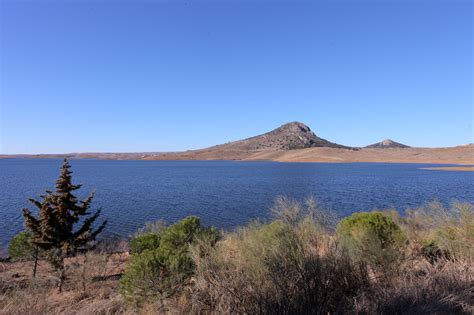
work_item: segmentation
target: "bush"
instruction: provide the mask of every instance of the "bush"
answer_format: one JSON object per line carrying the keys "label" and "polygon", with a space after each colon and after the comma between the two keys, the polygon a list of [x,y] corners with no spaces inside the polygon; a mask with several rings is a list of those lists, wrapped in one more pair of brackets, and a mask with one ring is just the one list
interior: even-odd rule
{"label": "bush", "polygon": [[337,236],[342,245],[356,261],[364,261],[373,267],[382,270],[389,269],[395,265],[403,256],[407,241],[405,234],[392,218],[379,211],[365,212],[355,213],[339,222],[336,229]]}
{"label": "bush", "polygon": [[[474,259],[474,247],[473,243],[474,237],[474,205],[467,203],[455,203],[449,208],[445,208],[440,202],[432,202],[425,206],[414,210],[407,210],[406,228],[413,243],[418,244],[417,250],[431,261],[434,257],[429,254],[435,250],[446,258],[454,259],[469,260]],[[424,255],[428,252],[428,256]]]}
{"label": "bush", "polygon": [[13,237],[9,244],[8,248],[8,252],[10,257],[15,260],[30,260],[34,258],[35,251],[33,246],[31,242],[31,235],[28,231],[23,231]]}
{"label": "bush", "polygon": [[351,301],[368,280],[365,270],[361,269],[337,248],[337,244],[329,238],[311,213],[303,216],[305,205],[279,200],[277,205],[279,209],[278,213],[284,215],[268,224],[255,223],[228,235],[214,247],[194,247],[193,256],[196,266],[196,283],[193,289],[196,312],[223,314],[233,313],[264,314],[321,314],[350,312],[352,305]]}
{"label": "bush", "polygon": [[150,297],[154,303],[157,296],[164,298],[165,289],[170,289],[172,277],[169,274],[166,278],[166,273],[171,272],[171,268],[167,268],[166,258],[161,251],[155,250],[149,250],[147,249],[140,253],[132,255],[128,263],[124,274],[120,282],[121,293],[126,301],[137,306],[141,306],[145,302],[150,302]]}
{"label": "bush", "polygon": [[424,258],[429,262],[433,264],[437,262],[441,259],[448,260],[450,259],[450,255],[448,251],[444,250],[443,250],[433,241],[430,242],[425,244],[421,247],[421,253]]}
{"label": "bush", "polygon": [[440,258],[432,264],[422,260],[416,260],[416,264],[406,265],[401,272],[394,274],[386,281],[372,281],[371,288],[358,297],[355,302],[355,309],[354,314],[474,314],[474,304],[472,291],[474,278],[474,263],[470,262],[447,260]]}
{"label": "bush", "polygon": [[166,228],[159,234],[146,234],[136,237],[132,242],[132,255],[120,283],[121,293],[127,301],[137,306],[141,306],[146,301],[157,301],[173,295],[181,289],[193,273],[195,267],[189,253],[189,246],[194,243],[196,239],[203,239],[212,244],[217,241],[218,234],[216,229],[202,227],[198,218],[194,217],[188,217],[177,223]]}
{"label": "bush", "polygon": [[433,240],[441,249],[451,254],[453,258],[460,259],[474,259],[474,209],[473,205],[465,203],[454,203],[449,212],[450,213],[449,218],[434,231]]}
{"label": "bush", "polygon": [[[277,216],[275,220],[267,224],[254,223],[233,233],[229,233],[214,246],[198,243],[191,247],[196,268],[187,312],[217,314],[243,313],[256,314],[302,314],[357,313],[368,314],[401,313],[448,313],[456,314],[473,313],[472,295],[473,267],[472,260],[447,260],[435,245],[427,249],[427,255],[442,255],[430,264],[417,256],[406,256],[402,262],[407,244],[405,233],[388,214],[378,212],[354,214],[337,224],[336,237],[320,222],[330,222],[323,216],[317,216],[303,204],[280,198],[275,206]],[[405,224],[405,218],[399,218],[400,224]],[[397,270],[392,267],[401,262]]]}
{"label": "bush", "polygon": [[133,254],[139,254],[143,252],[145,250],[153,250],[159,247],[160,245],[160,241],[161,237],[159,234],[153,233],[147,233],[149,234],[145,234],[139,235],[133,238],[129,243],[130,252]]}

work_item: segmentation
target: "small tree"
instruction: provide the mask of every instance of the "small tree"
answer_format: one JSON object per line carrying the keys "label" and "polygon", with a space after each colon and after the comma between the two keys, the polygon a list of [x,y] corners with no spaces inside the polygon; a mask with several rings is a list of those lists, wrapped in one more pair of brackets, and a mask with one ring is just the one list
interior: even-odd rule
{"label": "small tree", "polygon": [[162,307],[164,299],[177,293],[184,287],[194,273],[195,267],[190,251],[190,245],[194,244],[198,239],[210,245],[214,245],[219,237],[218,231],[212,227],[203,227],[198,217],[188,217],[166,228],[162,228],[158,231],[139,235],[132,240],[130,244],[132,254],[120,283],[120,287],[122,295],[126,301],[140,307],[144,302],[156,299],[160,301]]}
{"label": "small tree", "polygon": [[[85,248],[90,242],[95,240],[96,236],[105,228],[107,221],[105,221],[95,230],[91,227],[100,214],[100,210],[96,211],[92,216],[88,211],[95,193],[91,193],[87,198],[79,202],[72,192],[79,189],[82,185],[73,185],[71,176],[70,165],[65,158],[61,170],[60,176],[56,182],[56,191],[54,192],[47,190],[45,195],[40,196],[42,200],[29,199],[39,210],[38,217],[33,216],[29,209],[23,208],[23,215],[25,219],[25,224],[32,234],[32,243],[47,253],[47,258],[58,274],[58,291],[62,292],[62,287],[65,277],[64,258],[69,255],[76,253],[78,249]],[[82,220],[82,225],[77,229],[74,227]]]}
{"label": "small tree", "polygon": [[407,239],[403,230],[394,222],[392,218],[379,211],[365,212],[354,213],[350,216],[345,218],[338,223],[336,231],[338,238],[342,244],[356,260],[362,260],[368,262],[371,266],[384,270],[390,267],[396,266],[396,264],[402,257],[407,244]]}
{"label": "small tree", "polygon": [[9,256],[14,260],[20,261],[23,260],[34,260],[32,275],[34,279],[36,276],[37,265],[39,257],[39,251],[38,247],[32,244],[32,234],[28,231],[22,231],[13,237],[9,244],[8,249]]}
{"label": "small tree", "polygon": [[22,231],[13,237],[10,242],[8,246],[8,252],[10,257],[14,260],[28,260],[34,257],[34,247],[31,243],[31,234],[27,231]]}

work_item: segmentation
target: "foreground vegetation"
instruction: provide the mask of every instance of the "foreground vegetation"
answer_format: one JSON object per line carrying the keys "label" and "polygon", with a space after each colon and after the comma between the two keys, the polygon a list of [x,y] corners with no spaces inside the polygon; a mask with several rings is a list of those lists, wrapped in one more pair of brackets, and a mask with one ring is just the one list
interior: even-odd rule
{"label": "foreground vegetation", "polygon": [[215,229],[202,226],[198,218],[190,217],[168,227],[162,222],[148,225],[131,238],[127,244],[100,244],[93,250],[68,257],[64,264],[69,276],[65,281],[62,293],[57,293],[51,268],[39,261],[38,276],[32,280],[30,269],[33,265],[31,255],[28,249],[28,238],[23,234],[11,244],[10,249],[17,262],[4,263],[0,275],[0,312],[7,314],[39,314],[70,313],[93,314],[208,313],[314,314],[345,313],[377,314],[382,313],[430,313],[471,314],[474,310],[473,294],[474,272],[474,204],[455,203],[448,209],[435,202],[421,208],[407,211],[402,218],[397,211],[377,211],[354,214],[337,222],[329,213],[321,210],[312,199],[302,203],[280,197],[273,208],[274,219],[268,223],[254,222],[233,232],[219,232]]}

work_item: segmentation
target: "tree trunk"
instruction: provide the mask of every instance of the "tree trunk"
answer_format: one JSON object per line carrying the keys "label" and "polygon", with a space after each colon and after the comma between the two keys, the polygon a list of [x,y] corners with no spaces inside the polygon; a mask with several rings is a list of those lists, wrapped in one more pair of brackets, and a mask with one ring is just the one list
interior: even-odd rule
{"label": "tree trunk", "polygon": [[33,269],[32,276],[35,280],[36,277],[37,269],[38,260],[38,256],[35,255],[34,260],[34,264]]}
{"label": "tree trunk", "polygon": [[61,293],[62,291],[63,286],[65,278],[65,273],[64,254],[59,252],[56,268],[58,275],[58,292]]}
{"label": "tree trunk", "polygon": [[64,265],[63,265],[57,270],[58,272],[58,293],[61,293],[62,291],[63,286],[65,278],[65,272]]}
{"label": "tree trunk", "polygon": [[83,265],[81,277],[82,279],[82,289],[84,293],[86,290],[86,265],[88,261],[88,256],[87,251],[84,255]]}
{"label": "tree trunk", "polygon": [[33,278],[36,278],[37,269],[38,259],[38,253],[39,251],[37,247],[35,247],[34,254],[34,263],[32,275]]}

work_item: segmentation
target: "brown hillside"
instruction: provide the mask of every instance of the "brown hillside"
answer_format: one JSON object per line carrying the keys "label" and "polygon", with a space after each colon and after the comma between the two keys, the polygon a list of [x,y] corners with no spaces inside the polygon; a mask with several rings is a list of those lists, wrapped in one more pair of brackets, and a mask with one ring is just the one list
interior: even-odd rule
{"label": "brown hillside", "polygon": [[343,146],[318,137],[307,125],[300,122],[292,122],[283,125],[276,129],[261,135],[255,136],[250,138],[212,147],[206,150],[244,151],[251,150],[291,150],[316,147],[323,147],[346,148]]}
{"label": "brown hillside", "polygon": [[390,139],[387,139],[380,142],[370,145],[366,146],[366,148],[409,148],[409,146],[401,143],[396,142]]}

